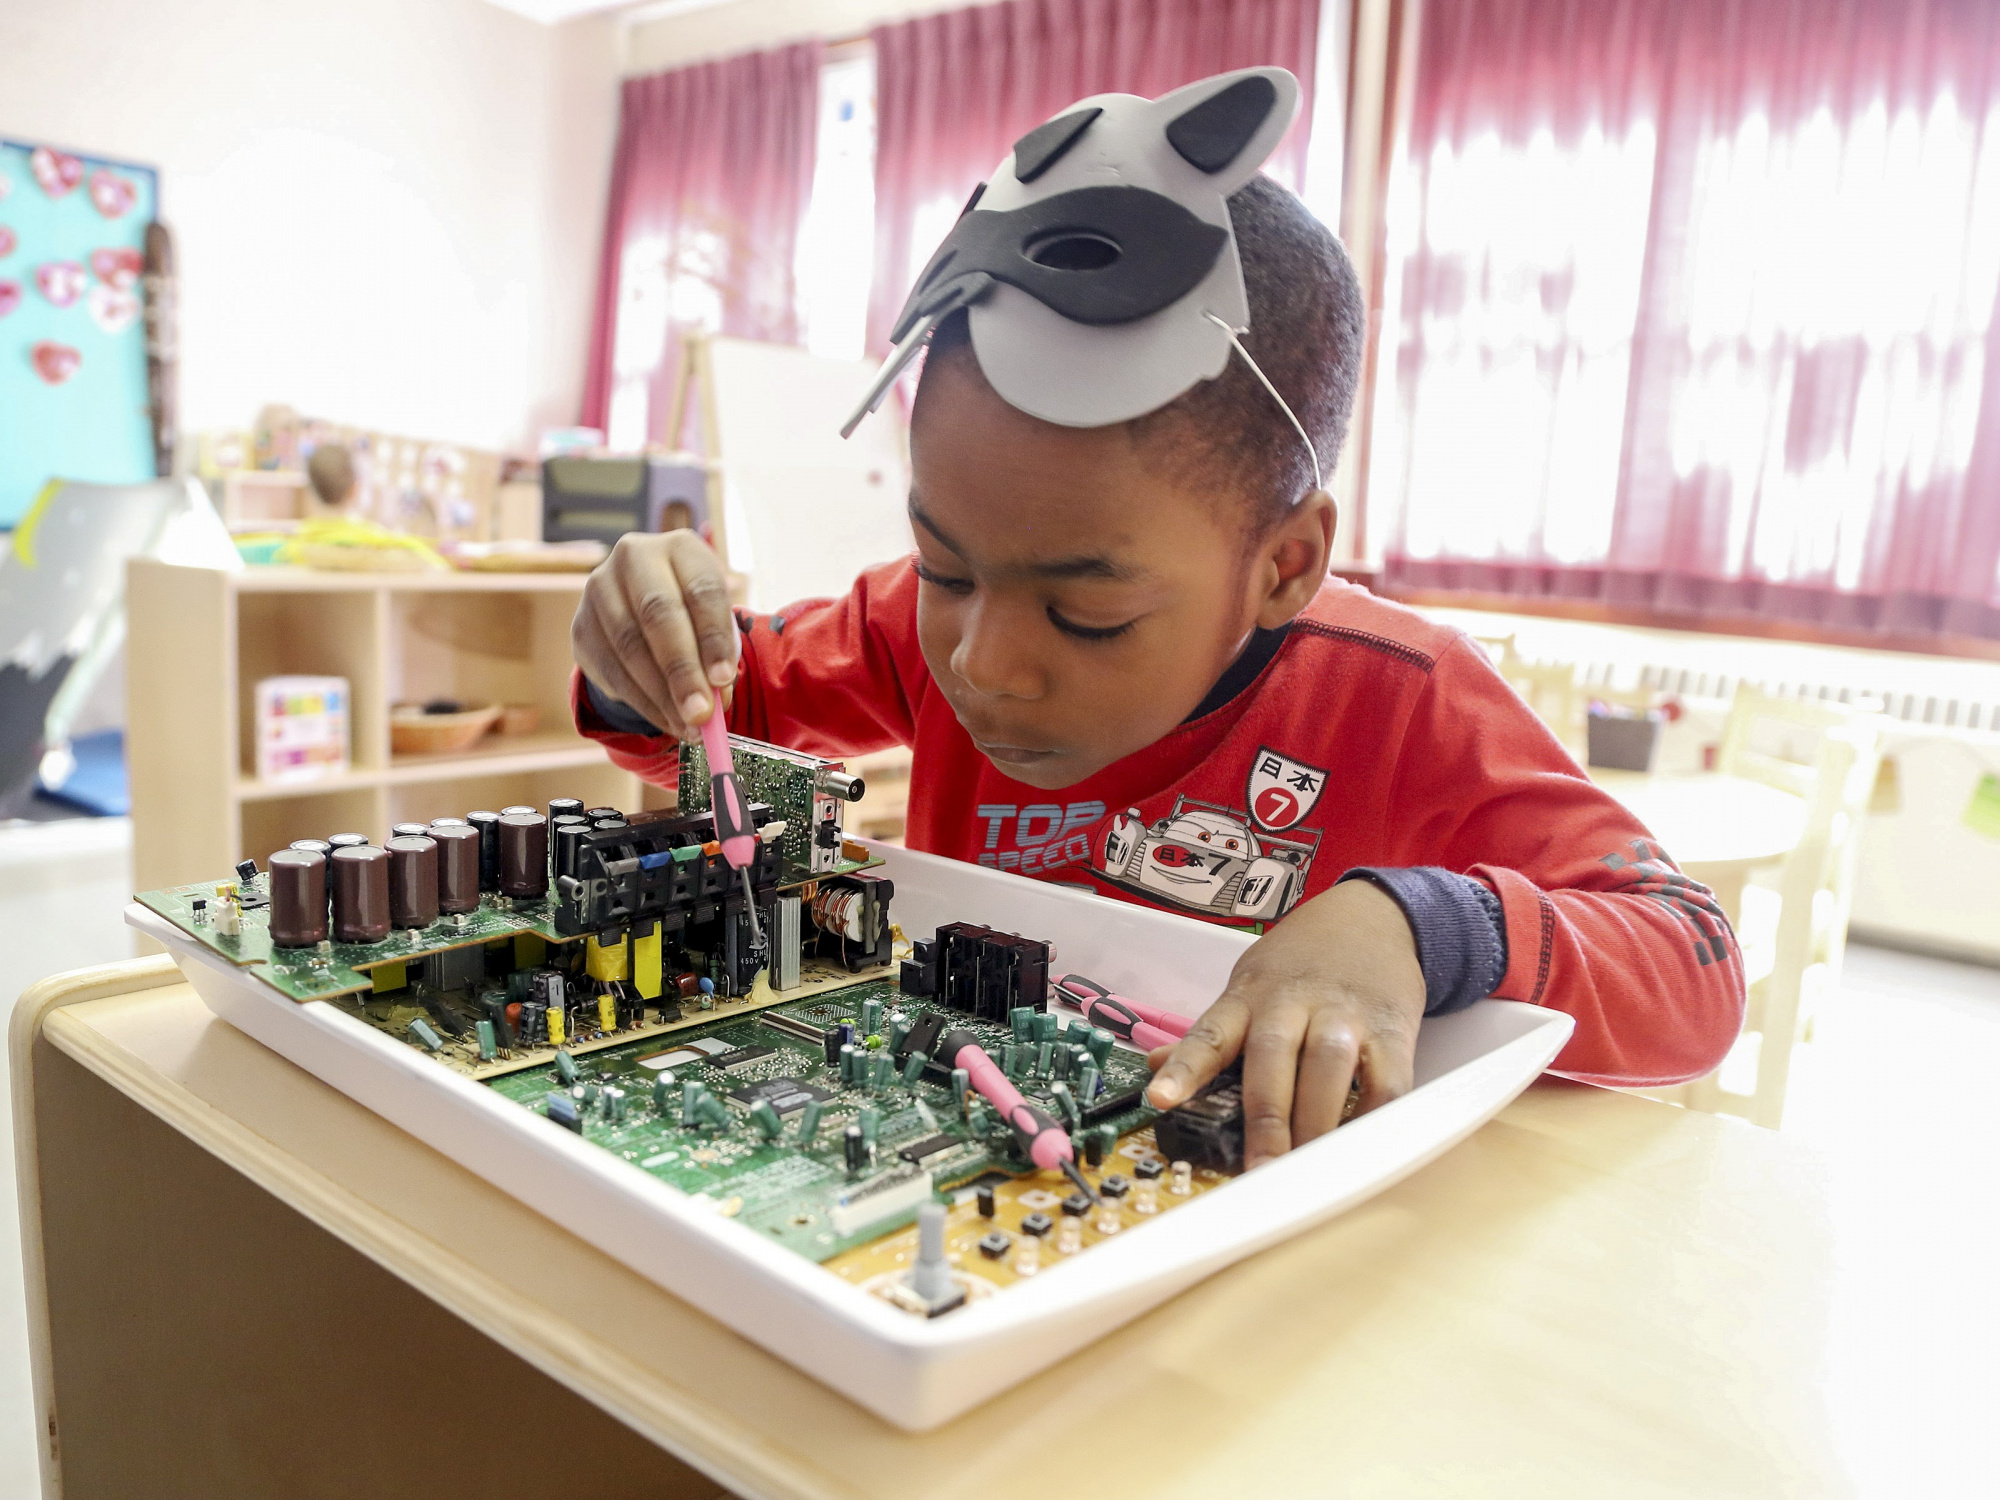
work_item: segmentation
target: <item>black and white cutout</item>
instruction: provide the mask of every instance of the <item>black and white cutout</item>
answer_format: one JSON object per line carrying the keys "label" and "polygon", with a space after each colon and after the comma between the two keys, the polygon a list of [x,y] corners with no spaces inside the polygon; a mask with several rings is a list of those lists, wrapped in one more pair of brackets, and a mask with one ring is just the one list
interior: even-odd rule
{"label": "black and white cutout", "polygon": [[1299,105],[1298,81],[1282,68],[1245,69],[1192,84],[1154,100],[1114,93],[1084,99],[1024,136],[978,192],[918,279],[892,333],[898,343],[845,433],[875,408],[939,322],[959,308],[968,307],[973,349],[988,382],[1010,405],[1044,420],[1074,428],[1110,425],[1156,410],[1204,379],[1221,375],[1232,353],[1232,333],[1248,330],[1248,305],[1226,199],[1258,171],[1291,124]]}

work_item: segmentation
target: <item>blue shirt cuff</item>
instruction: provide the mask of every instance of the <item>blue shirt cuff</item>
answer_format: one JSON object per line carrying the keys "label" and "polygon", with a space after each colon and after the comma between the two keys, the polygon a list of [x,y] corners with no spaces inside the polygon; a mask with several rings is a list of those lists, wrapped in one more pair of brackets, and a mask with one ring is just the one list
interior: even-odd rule
{"label": "blue shirt cuff", "polygon": [[664,733],[630,706],[604,693],[586,675],[584,684],[591,708],[605,727],[615,732],[641,735],[658,738]]}
{"label": "blue shirt cuff", "polygon": [[1425,1016],[1439,1015],[1461,1010],[1492,993],[1507,971],[1508,953],[1502,909],[1497,895],[1480,880],[1436,867],[1386,868],[1363,867],[1347,871],[1340,880],[1365,879],[1391,896],[1401,908],[1412,930],[1426,987]]}

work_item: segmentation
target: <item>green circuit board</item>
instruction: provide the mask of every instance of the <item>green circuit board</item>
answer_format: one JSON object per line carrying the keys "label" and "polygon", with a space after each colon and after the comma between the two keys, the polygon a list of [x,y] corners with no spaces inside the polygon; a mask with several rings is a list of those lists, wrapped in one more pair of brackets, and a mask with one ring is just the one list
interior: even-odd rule
{"label": "green circuit board", "polygon": [[[985,1109],[983,1131],[969,1123],[948,1081],[931,1076],[875,1088],[841,1083],[839,1066],[828,1063],[818,1033],[842,1021],[857,1021],[869,999],[915,1023],[934,1006],[906,998],[888,981],[868,981],[764,1010],[576,1057],[577,1080],[566,1085],[553,1061],[490,1080],[489,1087],[528,1110],[547,1115],[551,1094],[567,1094],[577,1111],[583,1138],[808,1258],[821,1262],[912,1222],[918,1205],[989,1174],[1021,1178],[1034,1172],[1015,1147],[1012,1133]],[[1157,1116],[1140,1098],[1149,1074],[1141,1055],[1114,1049],[1102,1065],[1103,1089],[1083,1114],[1083,1126],[1121,1137],[1145,1127]],[[768,1141],[749,1122],[749,1103],[762,1096],[791,1100],[817,1096],[823,1110],[813,1142],[798,1140],[803,1107],[784,1112],[780,1135]],[[844,1133],[868,1107],[880,1112],[874,1157],[861,1173],[849,1174],[844,1159]],[[682,1126],[682,1091],[689,1081],[701,1084],[729,1110],[727,1126]],[[1012,1040],[1011,1029],[947,1011],[951,1025],[967,1028],[997,1061]],[[1015,1080],[1025,1098],[1056,1116],[1054,1079],[1039,1069]],[[622,1122],[610,1119],[606,1087],[624,1090]],[[871,1216],[869,1198],[894,1206]]]}
{"label": "green circuit board", "polygon": [[[240,885],[245,902],[236,936],[220,935],[209,920],[197,920],[195,902],[204,902],[211,911],[217,904],[218,883],[208,882],[140,893],[134,898],[196,940],[297,1001],[318,1000],[375,988],[372,971],[384,965],[404,963],[433,953],[527,935],[555,944],[573,941],[558,934],[551,920],[551,901],[510,901],[488,893],[476,911],[457,917],[442,917],[424,929],[392,932],[385,941],[371,944],[330,943],[323,948],[281,948],[271,943],[267,899],[268,873]],[[521,962],[540,962],[539,950],[521,955]]]}
{"label": "green circuit board", "polygon": [[[742,737],[731,736],[732,760],[746,799],[771,806],[774,816],[787,824],[781,843],[787,884],[817,878],[812,866],[815,791],[820,770],[837,764]],[[684,813],[706,812],[711,807],[711,781],[705,747],[697,740],[681,745],[678,809]],[[867,866],[844,858],[830,868],[817,872],[817,876],[851,873]]]}

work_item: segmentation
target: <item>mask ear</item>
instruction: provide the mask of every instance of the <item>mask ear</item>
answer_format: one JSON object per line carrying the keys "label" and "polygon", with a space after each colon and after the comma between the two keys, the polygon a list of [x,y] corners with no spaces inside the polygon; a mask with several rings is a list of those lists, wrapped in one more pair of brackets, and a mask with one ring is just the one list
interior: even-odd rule
{"label": "mask ear", "polygon": [[1209,177],[1216,190],[1226,197],[1258,170],[1288,128],[1297,111],[1299,91],[1296,79],[1282,68],[1254,68],[1227,74],[1182,88],[1154,102],[1167,142],[1181,159]]}

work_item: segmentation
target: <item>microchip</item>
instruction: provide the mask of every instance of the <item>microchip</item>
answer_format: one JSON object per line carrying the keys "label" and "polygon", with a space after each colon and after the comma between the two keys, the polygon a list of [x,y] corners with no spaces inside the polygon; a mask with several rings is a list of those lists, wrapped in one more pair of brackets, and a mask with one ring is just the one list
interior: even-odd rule
{"label": "microchip", "polygon": [[898,1154],[903,1160],[919,1164],[930,1158],[952,1149],[961,1144],[959,1138],[940,1133],[920,1140],[900,1149]]}
{"label": "microchip", "polygon": [[734,1072],[776,1054],[776,1049],[770,1046],[748,1045],[714,1055],[709,1059],[713,1065],[725,1072]]}
{"label": "microchip", "polygon": [[834,1096],[828,1091],[791,1076],[761,1081],[728,1091],[726,1096],[732,1105],[746,1112],[762,1101],[768,1101],[781,1117],[801,1110],[810,1102],[826,1102]]}

